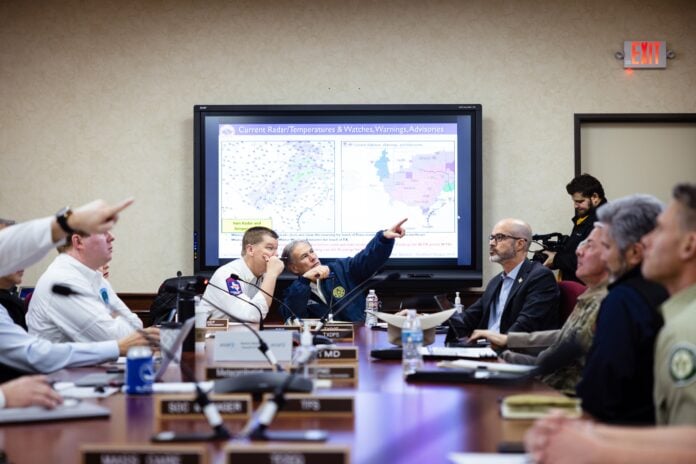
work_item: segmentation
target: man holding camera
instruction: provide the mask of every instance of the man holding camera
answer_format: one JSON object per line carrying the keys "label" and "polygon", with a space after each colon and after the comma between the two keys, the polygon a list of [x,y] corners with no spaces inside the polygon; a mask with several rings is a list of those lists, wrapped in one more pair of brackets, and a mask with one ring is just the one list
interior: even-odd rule
{"label": "man holding camera", "polygon": [[544,265],[553,270],[559,270],[560,280],[568,280],[580,282],[575,273],[577,266],[577,257],[575,253],[579,244],[588,237],[597,219],[596,209],[607,202],[603,187],[597,178],[585,173],[572,179],[566,186],[566,190],[572,199],[575,211],[573,219],[573,228],[569,236],[563,243],[559,251],[546,251],[547,257]]}

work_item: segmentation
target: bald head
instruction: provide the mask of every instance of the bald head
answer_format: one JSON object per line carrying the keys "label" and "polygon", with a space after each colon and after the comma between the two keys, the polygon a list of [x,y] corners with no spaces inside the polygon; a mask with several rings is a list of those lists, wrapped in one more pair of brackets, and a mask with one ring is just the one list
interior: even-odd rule
{"label": "bald head", "polygon": [[489,257],[490,261],[499,263],[507,273],[525,259],[532,239],[532,230],[528,223],[521,220],[513,218],[508,218],[500,221],[495,225],[489,238]]}
{"label": "bald head", "polygon": [[524,221],[514,218],[507,218],[498,222],[494,228],[494,230],[499,227],[501,230],[505,230],[508,232],[502,232],[513,236],[525,239],[526,246],[526,250],[528,250],[532,240],[532,229],[530,225]]}

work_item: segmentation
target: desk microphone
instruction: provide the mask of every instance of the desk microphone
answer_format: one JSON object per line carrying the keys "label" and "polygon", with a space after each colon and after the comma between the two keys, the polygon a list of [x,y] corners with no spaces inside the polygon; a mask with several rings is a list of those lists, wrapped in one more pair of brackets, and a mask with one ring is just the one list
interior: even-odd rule
{"label": "desk microphone", "polygon": [[[303,321],[286,303],[252,283],[241,279],[237,274],[231,273],[230,279],[238,280],[254,287],[271,298],[280,305],[288,310],[292,314],[292,319],[297,320],[301,325]],[[315,334],[312,341],[314,345],[332,345],[333,341],[327,337],[317,334]],[[294,344],[299,345],[300,343],[300,333],[293,331],[292,335]]]}
{"label": "desk microphone", "polygon": [[[155,346],[159,346],[161,351],[171,359],[178,363],[186,376],[193,380],[196,392],[195,401],[203,412],[208,423],[213,430],[213,434],[192,434],[178,435],[170,431],[163,431],[152,437],[152,440],[156,442],[182,442],[227,440],[232,437],[224,425],[223,421],[215,404],[211,402],[206,392],[201,388],[199,383],[195,379],[195,375],[188,366],[187,364],[182,363],[177,353],[170,352],[168,348],[155,340],[144,330],[132,324],[128,318],[124,318],[138,333],[142,335],[149,344]],[[66,285],[54,284],[52,288],[52,292],[58,295],[67,297],[74,296],[83,296],[92,299],[92,295],[87,294],[77,291]],[[108,310],[122,314],[121,309],[116,307],[96,296],[95,297],[105,305]]]}
{"label": "desk microphone", "polygon": [[[263,325],[264,317],[261,308],[257,305],[249,300],[245,299],[238,295],[230,292],[228,289],[225,289],[209,281],[207,285],[248,304],[252,306],[256,309],[259,314],[259,331],[263,331]],[[253,321],[244,321],[237,317],[232,315],[227,311],[215,305],[207,299],[202,299],[226,315],[234,319],[234,321],[244,323],[253,323]]]}
{"label": "desk microphone", "polygon": [[[328,436],[328,432],[321,430],[289,431],[267,431],[268,428],[275,417],[276,413],[284,407],[286,401],[285,394],[292,381],[296,374],[292,372],[287,375],[285,380],[277,386],[271,398],[262,404],[259,408],[252,416],[240,433],[240,437],[253,440],[274,441],[315,442],[323,442],[327,440]],[[296,371],[303,368],[305,364],[309,362],[315,353],[310,353],[297,361]]]}
{"label": "desk microphone", "polygon": [[259,286],[249,281],[242,279],[238,274],[232,273],[229,278],[235,280],[242,282],[255,288],[264,294],[270,297],[273,301],[277,303],[282,307],[288,310],[291,315],[293,320],[297,320],[301,326],[303,322],[301,318],[284,302],[270,293],[266,291]]}
{"label": "desk microphone", "polygon": [[[251,327],[248,322],[241,319],[222,308],[203,296],[201,300],[206,302],[214,308],[223,313],[234,321],[240,323],[255,335],[259,342],[258,348],[274,369],[278,372],[283,372],[283,369],[275,356],[258,332],[258,331]],[[240,297],[212,283],[208,282],[208,285],[226,294],[234,297],[249,304],[257,309],[262,316],[260,308],[250,301]]]}
{"label": "desk microphone", "polygon": [[[233,319],[239,322],[255,334],[260,343],[259,349],[277,372],[269,373],[265,372],[248,374],[242,376],[215,380],[216,386],[214,390],[218,392],[241,391],[252,391],[255,395],[260,392],[267,391],[268,386],[277,389],[279,385],[285,384],[284,390],[290,388],[294,391],[306,393],[311,392],[314,384],[311,380],[295,376],[285,373],[270,349],[260,336],[259,333],[245,322],[236,317],[209,301],[205,300],[216,309],[227,315]],[[254,304],[246,300],[242,299],[242,301],[252,304]]]}
{"label": "desk microphone", "polygon": [[[321,318],[315,330],[318,331],[324,326],[330,314],[334,316],[339,314],[348,307],[351,302],[355,300],[356,297],[361,295],[361,292],[371,280],[379,271],[378,270],[351,291],[341,300],[336,305],[340,308],[334,313],[332,307],[330,307],[328,312]],[[382,279],[377,281],[374,285],[379,285],[387,281],[398,280],[402,276],[397,271],[389,274]]]}

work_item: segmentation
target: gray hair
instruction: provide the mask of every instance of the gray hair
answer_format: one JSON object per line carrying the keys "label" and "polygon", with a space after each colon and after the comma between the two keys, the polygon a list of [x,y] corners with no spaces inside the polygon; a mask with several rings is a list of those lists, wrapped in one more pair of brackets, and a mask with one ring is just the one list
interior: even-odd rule
{"label": "gray hair", "polygon": [[293,252],[297,245],[302,244],[300,243],[305,243],[311,247],[311,245],[307,239],[299,239],[297,240],[291,240],[284,248],[281,255],[281,259],[287,265],[292,263]]}
{"label": "gray hair", "polygon": [[601,206],[597,211],[598,222],[609,226],[611,236],[622,253],[631,245],[640,242],[641,238],[655,228],[658,216],[665,206],[655,196],[643,194],[635,194],[626,196]]}

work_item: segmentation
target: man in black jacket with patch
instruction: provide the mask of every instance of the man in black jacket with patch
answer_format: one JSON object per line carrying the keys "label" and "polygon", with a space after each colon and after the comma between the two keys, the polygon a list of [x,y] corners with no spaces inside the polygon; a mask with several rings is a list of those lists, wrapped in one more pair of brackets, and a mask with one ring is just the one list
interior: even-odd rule
{"label": "man in black jacket with patch", "polygon": [[662,285],[646,281],[640,270],[645,248],[640,239],[654,229],[657,218],[663,208],[660,201],[649,195],[632,195],[614,201],[599,209],[597,226],[602,232],[600,241],[610,277],[609,291],[599,309],[593,343],[588,353],[581,380],[576,390],[582,401],[582,408],[601,422],[628,424],[655,424],[655,410],[653,400],[653,367],[655,339],[663,323],[658,307],[669,296]]}
{"label": "man in black jacket with patch", "polygon": [[545,252],[548,256],[544,264],[552,270],[559,270],[561,280],[568,280],[582,283],[577,277],[575,273],[577,266],[577,257],[575,252],[579,244],[588,237],[597,219],[596,212],[597,208],[607,202],[603,188],[599,180],[588,174],[583,174],[571,180],[566,187],[567,193],[571,196],[576,214],[572,217],[573,228],[570,234],[563,244],[561,250],[557,252]]}
{"label": "man in black jacket with patch", "polygon": [[498,263],[503,267],[503,272],[490,280],[482,297],[463,312],[452,317],[447,341],[452,342],[463,337],[468,337],[474,329],[486,329],[502,333],[510,331],[523,332],[557,329],[559,325],[559,290],[552,272],[539,263],[531,261],[526,258],[532,235],[531,227],[523,221],[516,219],[504,219],[496,224],[489,238],[489,260]]}

